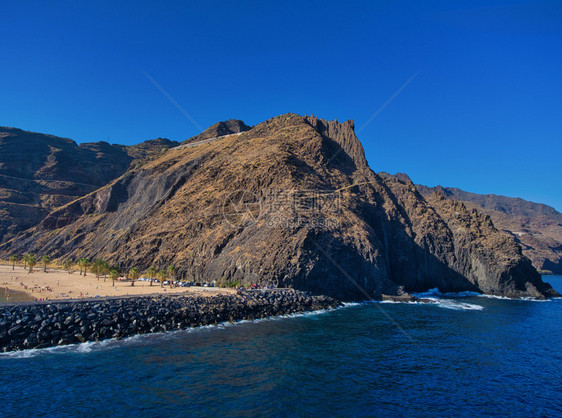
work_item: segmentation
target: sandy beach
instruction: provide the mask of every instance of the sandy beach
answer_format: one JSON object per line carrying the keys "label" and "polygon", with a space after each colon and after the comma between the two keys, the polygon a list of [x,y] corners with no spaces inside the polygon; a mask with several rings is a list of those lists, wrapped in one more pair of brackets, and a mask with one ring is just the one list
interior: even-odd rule
{"label": "sandy beach", "polygon": [[159,294],[182,294],[186,293],[204,296],[208,295],[227,294],[235,291],[231,289],[226,289],[199,287],[181,287],[171,288],[167,286],[162,287],[155,282],[151,287],[149,282],[137,281],[132,287],[130,281],[124,281],[124,277],[115,281],[115,286],[113,286],[112,280],[108,278],[104,281],[103,276],[98,280],[94,274],[88,273],[86,277],[80,275],[77,270],[70,274],[66,271],[48,268],[46,273],[41,266],[37,266],[31,274],[21,266],[16,265],[13,271],[11,265],[0,265],[0,291],[4,295],[6,291],[24,292],[36,300],[51,300],[93,298],[97,296],[101,297],[110,296],[125,296]]}

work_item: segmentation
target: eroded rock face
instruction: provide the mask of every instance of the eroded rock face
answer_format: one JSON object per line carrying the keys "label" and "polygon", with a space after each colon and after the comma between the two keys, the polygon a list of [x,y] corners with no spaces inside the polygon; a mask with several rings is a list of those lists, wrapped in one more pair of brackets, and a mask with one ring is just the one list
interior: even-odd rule
{"label": "eroded rock face", "polygon": [[11,238],[21,231],[35,226],[52,210],[98,189],[123,174],[131,165],[135,166],[149,159],[161,155],[163,151],[179,144],[162,138],[143,142],[134,146],[113,145],[106,142],[84,143],[79,145],[71,139],[20,130],[15,128],[0,127],[0,242]]}
{"label": "eroded rock face", "polygon": [[402,291],[421,291],[437,287],[443,291],[471,290],[501,295],[546,297],[556,294],[541,278],[515,242],[495,229],[490,219],[451,200],[437,197],[423,198],[409,179],[374,173],[368,166],[360,143],[353,132],[353,122],[341,123],[287,114],[266,121],[239,135],[185,149],[174,149],[92,193],[51,213],[40,225],[0,248],[2,254],[27,251],[63,258],[104,258],[125,268],[176,265],[182,278],[198,281],[225,280],[293,287],[343,299],[363,299],[397,294]]}
{"label": "eroded rock face", "polygon": [[557,274],[562,274],[562,214],[549,206],[528,201],[521,199],[495,195],[484,195],[467,192],[459,189],[439,186],[431,188],[420,185],[415,185],[424,196],[429,196],[435,192],[449,198],[463,202],[467,207],[476,209],[480,212],[490,216],[495,226],[500,230],[510,235],[522,247],[524,255],[528,257],[536,268],[542,271]]}
{"label": "eroded rock face", "polygon": [[0,128],[0,241],[12,237],[20,231],[38,224],[52,209],[92,192],[122,174],[127,168],[131,160],[125,151],[106,143],[92,143],[79,146],[73,141],[69,139],[23,131],[15,128]]}

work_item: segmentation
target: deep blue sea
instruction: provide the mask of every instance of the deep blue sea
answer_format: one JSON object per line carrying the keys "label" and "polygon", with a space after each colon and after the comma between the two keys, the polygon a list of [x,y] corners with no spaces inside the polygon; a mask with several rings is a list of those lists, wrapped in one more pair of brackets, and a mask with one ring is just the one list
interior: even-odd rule
{"label": "deep blue sea", "polygon": [[[474,296],[459,298],[433,295],[435,304],[376,304],[349,305],[336,311],[137,337],[129,339],[0,355],[0,416],[344,416],[400,416],[409,415],[472,416],[476,415],[545,416],[562,416],[562,299],[544,302],[507,300]],[[548,276],[544,278],[562,293],[562,276]],[[404,333],[382,312],[381,308],[402,328]]]}

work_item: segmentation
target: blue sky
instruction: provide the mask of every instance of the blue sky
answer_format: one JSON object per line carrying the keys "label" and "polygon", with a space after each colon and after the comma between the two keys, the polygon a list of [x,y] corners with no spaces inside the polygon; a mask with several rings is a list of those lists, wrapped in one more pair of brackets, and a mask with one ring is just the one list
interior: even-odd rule
{"label": "blue sky", "polygon": [[161,136],[181,141],[198,133],[197,127],[168,100],[143,74],[148,72],[203,128],[224,119],[239,118],[252,125],[282,113],[312,114],[327,119],[354,120],[358,129],[414,74],[418,74],[360,133],[370,165],[375,171],[406,172],[417,183],[458,187],[472,192],[502,194],[547,203],[562,211],[562,183],[560,158],[562,150],[562,1],[466,1],[262,2],[254,1],[81,2],[73,1],[6,2],[2,5],[0,87],[0,125],[70,137],[79,142],[103,140],[126,145]]}

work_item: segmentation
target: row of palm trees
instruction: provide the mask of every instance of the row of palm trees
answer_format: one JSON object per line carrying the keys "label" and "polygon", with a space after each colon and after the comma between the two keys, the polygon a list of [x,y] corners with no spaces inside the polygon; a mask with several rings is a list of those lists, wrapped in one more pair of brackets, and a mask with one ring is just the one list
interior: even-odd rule
{"label": "row of palm trees", "polygon": [[44,270],[46,273],[47,268],[51,261],[51,259],[47,254],[39,259],[33,254],[25,254],[22,258],[18,255],[14,255],[10,256],[9,260],[12,264],[12,270],[14,270],[17,263],[21,260],[24,264],[24,269],[29,268],[29,273],[33,272],[33,269],[40,261],[43,265]]}
{"label": "row of palm trees", "polygon": [[[116,280],[121,276],[121,269],[117,266],[111,265],[106,261],[102,259],[97,259],[92,262],[86,258],[81,258],[75,263],[71,260],[65,260],[63,264],[64,269],[71,273],[74,265],[79,266],[79,275],[87,276],[88,269],[99,280],[103,275],[104,283],[109,276],[114,285]],[[173,284],[177,275],[177,268],[172,265],[165,269],[157,270],[155,267],[151,266],[146,270],[146,274],[150,280],[150,286],[152,286],[154,279],[158,280],[163,288],[164,281],[170,280]],[[33,268],[38,264],[38,258],[33,254],[26,254],[22,257],[15,255],[10,256],[9,260],[12,264],[12,269],[15,270],[15,265],[22,261],[25,269],[29,268],[29,273],[33,272]],[[141,276],[141,270],[134,266],[128,271],[127,278],[131,280],[131,287]],[[45,272],[47,272],[47,266],[51,263],[51,259],[47,254],[39,259],[43,266]]]}
{"label": "row of palm trees", "polygon": [[161,286],[163,286],[163,284],[166,280],[170,279],[172,284],[175,280],[177,275],[177,270],[175,266],[171,265],[167,269],[157,270],[155,267],[151,266],[147,269],[146,273],[150,281],[151,287],[155,278],[160,282]]}

